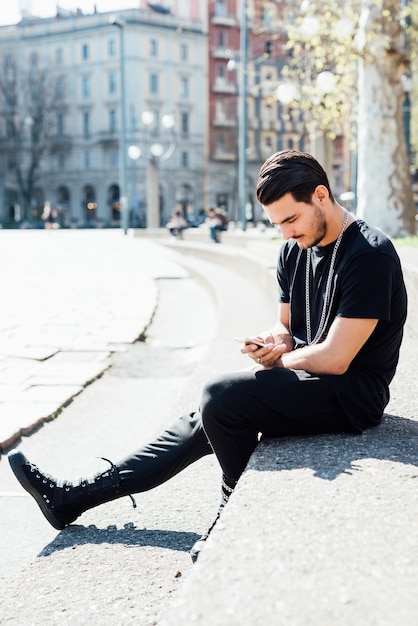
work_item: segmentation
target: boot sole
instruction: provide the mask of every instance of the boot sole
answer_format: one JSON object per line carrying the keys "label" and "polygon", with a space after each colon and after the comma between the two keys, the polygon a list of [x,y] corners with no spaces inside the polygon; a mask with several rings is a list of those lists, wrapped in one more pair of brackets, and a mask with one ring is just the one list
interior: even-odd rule
{"label": "boot sole", "polygon": [[42,497],[32,486],[28,480],[22,468],[27,462],[27,460],[21,452],[16,451],[8,455],[8,459],[12,470],[21,485],[35,500],[48,522],[57,530],[62,530],[68,524],[62,524],[53,514]]}

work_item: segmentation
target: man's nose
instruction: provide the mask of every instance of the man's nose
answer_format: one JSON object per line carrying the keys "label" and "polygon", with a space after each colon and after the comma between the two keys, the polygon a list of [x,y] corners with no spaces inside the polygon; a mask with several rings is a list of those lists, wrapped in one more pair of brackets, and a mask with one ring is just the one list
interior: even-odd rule
{"label": "man's nose", "polygon": [[294,234],[294,229],[290,226],[287,227],[282,225],[280,228],[282,235],[283,239],[287,241],[287,240],[292,238],[295,233]]}

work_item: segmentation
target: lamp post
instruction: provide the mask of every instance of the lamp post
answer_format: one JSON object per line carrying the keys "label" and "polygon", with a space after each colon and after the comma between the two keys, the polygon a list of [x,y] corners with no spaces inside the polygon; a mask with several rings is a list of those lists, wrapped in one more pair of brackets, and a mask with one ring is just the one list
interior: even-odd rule
{"label": "lamp post", "polygon": [[124,24],[112,16],[110,23],[119,29],[120,65],[120,113],[119,144],[119,197],[121,221],[121,228],[126,236],[129,224],[129,210],[127,194],[126,156],[126,141],[125,86],[125,65],[124,42]]}
{"label": "lamp post", "polygon": [[[146,179],[146,224],[147,228],[158,228],[160,224],[159,180],[158,163],[169,159],[172,155],[176,147],[176,141],[174,129],[174,117],[170,114],[162,115],[161,122],[162,126],[171,133],[169,146],[166,150],[162,144],[157,142],[153,143],[149,146],[149,158]],[[155,123],[155,114],[151,111],[144,111],[141,116],[142,124],[148,129]],[[136,146],[130,146],[129,150],[130,156],[134,154],[136,159],[140,157],[142,153],[141,149]]]}
{"label": "lamp post", "polygon": [[[138,207],[138,201],[136,189],[136,163],[141,155],[141,151],[139,147],[135,145],[130,145],[128,149],[128,155],[131,162],[132,169],[131,188],[131,195],[130,206],[132,213],[132,217],[135,216],[135,211]],[[131,220],[131,224],[135,225],[135,220]]]}
{"label": "lamp post", "polygon": [[248,47],[247,0],[241,0],[240,30],[240,59],[241,61],[239,83],[239,139],[238,143],[239,153],[238,185],[239,213],[241,217],[242,226],[242,230],[246,231],[246,212],[247,194],[246,190],[247,184],[247,65]]}

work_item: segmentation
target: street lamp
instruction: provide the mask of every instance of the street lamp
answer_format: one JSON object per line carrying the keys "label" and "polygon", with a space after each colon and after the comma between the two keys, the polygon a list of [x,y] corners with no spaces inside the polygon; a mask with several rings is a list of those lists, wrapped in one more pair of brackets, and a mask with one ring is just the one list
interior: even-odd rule
{"label": "street lamp", "polygon": [[[149,160],[147,169],[146,184],[146,222],[147,228],[158,228],[160,225],[160,215],[158,163],[169,159],[173,154],[176,147],[176,141],[174,129],[174,117],[170,114],[164,114],[161,119],[161,124],[163,128],[170,132],[170,144],[166,150],[160,142],[154,142],[149,145]],[[141,116],[142,123],[148,130],[155,122],[155,114],[151,111],[144,111]],[[129,151],[130,157],[136,159],[140,157],[142,153],[141,149],[136,146],[130,146]]]}
{"label": "street lamp", "polygon": [[124,24],[114,17],[110,17],[109,23],[115,26],[119,29],[120,59],[120,107],[121,117],[119,133],[119,200],[120,206],[121,224],[124,234],[127,234],[129,223],[129,209],[127,195],[126,156],[126,141],[125,88],[125,65],[124,42]]}
{"label": "street lamp", "polygon": [[240,59],[241,63],[239,85],[239,139],[238,143],[239,153],[238,185],[239,213],[241,216],[242,230],[246,231],[246,212],[247,194],[246,190],[247,184],[247,74],[248,40],[248,31],[247,0],[242,0],[241,4],[240,27]]}
{"label": "street lamp", "polygon": [[138,199],[136,189],[136,175],[137,177],[136,163],[141,155],[141,150],[138,146],[134,145],[130,145],[128,149],[128,155],[132,165],[131,170],[132,170],[131,177],[131,198],[130,205],[132,212],[132,216],[135,216],[135,209],[138,209],[139,207]]}

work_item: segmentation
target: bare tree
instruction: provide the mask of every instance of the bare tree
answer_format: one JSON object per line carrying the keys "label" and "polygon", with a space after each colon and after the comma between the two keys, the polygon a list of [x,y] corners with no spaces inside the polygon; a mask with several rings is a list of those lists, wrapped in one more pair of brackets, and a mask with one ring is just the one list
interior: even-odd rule
{"label": "bare tree", "polygon": [[22,216],[24,220],[31,219],[31,205],[36,187],[39,181],[41,165],[46,155],[56,149],[57,141],[56,125],[57,115],[62,107],[60,95],[57,91],[57,83],[49,71],[39,66],[37,55],[32,55],[30,67],[24,68],[19,65],[15,56],[10,53],[4,56],[3,70],[0,74],[0,117],[2,121],[3,131],[0,136],[0,146],[3,156],[8,162],[8,169],[14,179],[22,204]]}

